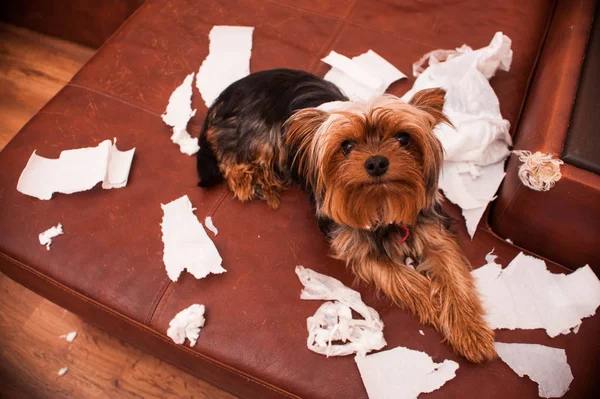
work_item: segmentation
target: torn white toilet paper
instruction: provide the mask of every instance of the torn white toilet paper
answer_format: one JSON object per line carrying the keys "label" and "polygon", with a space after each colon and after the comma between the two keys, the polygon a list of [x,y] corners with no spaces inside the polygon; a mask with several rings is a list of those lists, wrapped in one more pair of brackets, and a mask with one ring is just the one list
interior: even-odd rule
{"label": "torn white toilet paper", "polygon": [[162,116],[163,121],[168,125],[172,127],[173,132],[171,139],[174,143],[179,145],[181,152],[188,155],[194,155],[199,149],[197,139],[192,138],[187,131],[187,126],[189,121],[196,113],[196,109],[192,110],[191,106],[192,90],[192,85],[194,77],[194,73],[190,73],[184,80],[182,84],[175,89],[171,95],[165,112]]}
{"label": "torn white toilet paper", "polygon": [[434,57],[435,62],[419,75],[412,89],[401,98],[408,102],[416,92],[429,88],[440,87],[447,91],[443,110],[453,124],[455,128],[442,123],[435,128],[436,135],[443,145],[445,153],[443,170],[440,177],[439,186],[449,200],[462,208],[469,234],[473,237],[477,226],[488,204],[492,200],[504,176],[504,162],[510,153],[509,146],[513,144],[509,134],[510,122],[502,118],[498,99],[488,81],[499,69],[508,71],[512,60],[511,40],[499,31],[494,36],[489,46],[473,51],[468,45],[455,50],[445,51],[436,55],[452,55],[444,61]]}
{"label": "torn white toilet paper", "polygon": [[495,260],[495,256],[490,254],[486,258],[487,264],[471,272],[474,278],[486,313],[485,320],[492,329],[532,329],[543,328],[551,338],[561,334],[567,334],[582,323],[582,319],[594,315],[600,303],[600,281],[588,265],[568,275],[549,273],[543,260],[519,253],[504,270]]}
{"label": "torn white toilet paper", "polygon": [[[324,303],[315,314],[307,319],[307,327],[308,333],[307,346],[311,351],[328,356],[343,356],[355,353],[362,356],[371,351],[383,348],[386,344],[383,334],[383,324],[377,312],[363,302],[359,293],[342,284],[339,280],[323,275],[301,266],[296,266],[296,273],[304,287],[301,293],[301,299],[335,301]],[[353,319],[352,314],[353,309],[365,319]],[[343,343],[332,343],[339,340]]]}
{"label": "torn white toilet paper", "polygon": [[77,335],[77,333],[76,331],[72,331],[59,337],[60,339],[64,339],[68,342],[73,342]]}
{"label": "torn white toilet paper", "polygon": [[387,88],[394,82],[407,77],[390,63],[372,50],[368,50],[367,52],[350,59],[332,50],[322,61],[333,67],[324,77],[324,79],[333,83],[340,88],[343,93],[352,101],[358,100],[368,102],[373,98],[384,93]]}
{"label": "torn white toilet paper", "polygon": [[250,61],[252,46],[253,27],[231,26],[214,26],[209,35],[210,42],[208,55],[201,65],[196,78],[196,85],[207,107],[211,106],[215,99],[232,83],[250,74]]}
{"label": "torn white toilet paper", "polygon": [[525,375],[538,384],[538,396],[545,398],[558,398],[563,396],[567,391],[574,378],[567,360],[565,349],[559,349],[536,344],[508,343],[495,342],[495,348],[500,358],[514,371],[521,377]]}
{"label": "torn white toilet paper", "polygon": [[62,226],[60,223],[56,226],[52,227],[40,234],[39,235],[39,241],[41,245],[45,245],[47,250],[48,250],[49,252],[52,241],[52,239],[58,236],[63,234]]}
{"label": "torn white toilet paper", "polygon": [[161,204],[164,214],[162,221],[162,238],[164,245],[164,252],[163,259],[169,278],[175,282],[179,277],[184,268],[197,279],[205,278],[209,273],[219,274],[227,271],[221,265],[222,259],[214,244],[197,218],[193,213],[194,209],[188,197],[185,195],[165,205]]}
{"label": "torn white toilet paper", "polygon": [[212,217],[209,216],[205,218],[205,224],[206,228],[212,232],[215,236],[218,235],[218,230],[214,224],[213,225]]}
{"label": "torn white toilet paper", "polygon": [[186,338],[190,341],[190,347],[195,346],[201,329],[205,323],[204,312],[205,314],[205,306],[200,304],[194,304],[178,313],[170,322],[167,334],[174,342],[180,345],[184,343]]}
{"label": "torn white toilet paper", "polygon": [[435,363],[429,355],[423,352],[402,347],[395,348],[363,357],[357,356],[355,358],[362,379],[370,399],[415,399],[422,393],[429,393],[438,389],[448,381],[454,378],[459,367],[458,363],[450,360],[445,360],[441,363]]}
{"label": "torn white toilet paper", "polygon": [[105,140],[95,147],[82,148],[62,151],[58,159],[50,159],[38,156],[34,151],[20,177],[17,186],[19,192],[44,200],[49,200],[55,192],[66,194],[89,190],[101,181],[103,189],[121,188],[126,186],[134,154],[136,148],[126,151],[119,151],[116,146],[116,138],[112,144],[110,140]]}

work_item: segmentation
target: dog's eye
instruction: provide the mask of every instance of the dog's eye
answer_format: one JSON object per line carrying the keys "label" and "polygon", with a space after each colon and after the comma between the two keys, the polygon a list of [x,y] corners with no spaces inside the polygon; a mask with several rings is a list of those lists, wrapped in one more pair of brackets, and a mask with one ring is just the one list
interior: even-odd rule
{"label": "dog's eye", "polygon": [[410,136],[409,134],[405,132],[401,132],[395,136],[396,139],[400,145],[400,146],[405,147],[409,144],[410,140]]}
{"label": "dog's eye", "polygon": [[341,149],[343,154],[347,156],[352,150],[355,147],[356,143],[350,140],[346,140],[341,143]]}

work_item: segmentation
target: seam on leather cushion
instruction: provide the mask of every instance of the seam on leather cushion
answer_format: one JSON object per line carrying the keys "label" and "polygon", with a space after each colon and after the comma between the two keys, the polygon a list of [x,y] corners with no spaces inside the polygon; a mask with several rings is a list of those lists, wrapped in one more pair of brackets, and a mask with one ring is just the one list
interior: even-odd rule
{"label": "seam on leather cushion", "polygon": [[145,333],[149,333],[168,344],[181,350],[185,351],[193,356],[207,361],[212,363],[216,366],[245,378],[250,381],[275,392],[286,396],[290,398],[298,398],[298,396],[259,379],[252,375],[221,362],[206,355],[195,351],[183,345],[177,345],[165,336],[150,328],[90,298],[70,288],[59,283],[48,276],[17,260],[12,258],[4,253],[0,253],[0,259],[12,264],[46,281],[55,287],[80,300],[90,304],[101,311],[124,321],[133,327]]}

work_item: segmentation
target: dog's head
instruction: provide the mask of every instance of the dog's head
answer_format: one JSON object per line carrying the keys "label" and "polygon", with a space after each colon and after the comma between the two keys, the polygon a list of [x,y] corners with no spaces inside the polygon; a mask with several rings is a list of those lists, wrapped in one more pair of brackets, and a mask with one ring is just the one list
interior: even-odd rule
{"label": "dog's head", "polygon": [[357,228],[375,228],[394,223],[409,225],[414,224],[420,212],[433,207],[437,201],[438,178],[443,158],[443,148],[433,133],[433,128],[440,122],[450,123],[442,112],[445,93],[442,89],[429,89],[417,92],[409,103],[402,102],[397,97],[385,95],[369,103],[347,103],[340,109],[330,112],[314,109],[307,109],[297,112],[287,121],[286,143],[294,158],[292,168],[304,177],[314,192],[318,214],[332,219],[337,223]]}

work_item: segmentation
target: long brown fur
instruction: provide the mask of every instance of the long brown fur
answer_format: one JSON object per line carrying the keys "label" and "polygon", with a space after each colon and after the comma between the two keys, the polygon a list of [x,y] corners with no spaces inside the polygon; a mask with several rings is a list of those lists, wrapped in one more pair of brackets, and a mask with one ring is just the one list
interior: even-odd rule
{"label": "long brown fur", "polygon": [[[495,357],[494,334],[483,319],[483,310],[474,289],[469,263],[462,251],[456,237],[444,225],[444,218],[439,212],[440,207],[437,183],[444,152],[432,129],[439,123],[450,123],[442,112],[445,92],[440,89],[419,91],[407,105],[392,97],[383,97],[369,108],[344,110],[328,113],[312,109],[298,112],[288,121],[287,146],[298,147],[295,163],[312,187],[316,199],[318,216],[331,219],[336,226],[329,233],[332,256],[345,262],[358,278],[373,285],[398,305],[418,316],[421,322],[433,325],[458,352],[472,362],[483,362]],[[390,170],[374,184],[364,169],[365,160],[374,155],[382,155],[390,160]],[[411,140],[407,148],[399,147],[393,136],[398,132],[409,132]],[[346,139],[358,143],[349,157],[340,152],[340,145]],[[411,236],[402,244],[402,232],[385,227],[394,224],[410,227]],[[404,264],[407,257],[415,260],[416,268]]]}

